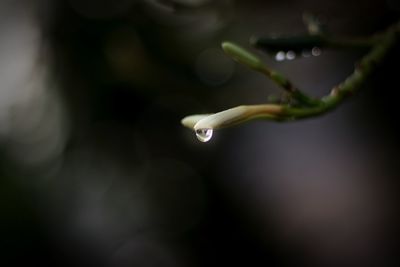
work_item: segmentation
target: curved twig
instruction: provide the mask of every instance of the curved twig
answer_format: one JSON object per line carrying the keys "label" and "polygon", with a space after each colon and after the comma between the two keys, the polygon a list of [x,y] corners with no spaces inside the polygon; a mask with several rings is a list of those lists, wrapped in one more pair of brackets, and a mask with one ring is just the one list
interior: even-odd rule
{"label": "curved twig", "polygon": [[324,39],[330,44],[339,48],[346,46],[355,46],[360,47],[368,44],[371,48],[369,52],[362,58],[356,66],[352,74],[346,78],[343,82],[332,88],[328,95],[319,99],[313,98],[304,93],[295,86],[284,76],[278,72],[268,67],[254,54],[230,42],[223,42],[222,47],[225,52],[239,62],[265,75],[288,93],[293,99],[297,101],[296,105],[282,104],[283,105],[271,104],[240,106],[209,115],[194,115],[186,117],[181,121],[183,125],[196,131],[196,133],[202,133],[210,130],[228,127],[252,120],[257,119],[262,119],[276,121],[290,121],[319,116],[328,112],[337,107],[342,101],[356,92],[384,58],[397,41],[400,30],[400,22],[388,28],[388,29],[381,34],[361,40],[369,40],[360,42],[353,39],[344,39],[339,41],[335,39]]}

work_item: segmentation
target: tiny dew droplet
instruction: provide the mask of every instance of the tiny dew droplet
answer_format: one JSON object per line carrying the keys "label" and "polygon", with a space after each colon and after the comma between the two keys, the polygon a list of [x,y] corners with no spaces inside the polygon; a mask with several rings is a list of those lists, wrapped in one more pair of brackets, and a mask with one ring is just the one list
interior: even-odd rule
{"label": "tiny dew droplet", "polygon": [[286,59],[288,60],[292,60],[296,58],[296,53],[294,51],[290,50],[286,53]]}
{"label": "tiny dew droplet", "polygon": [[311,55],[311,51],[309,50],[303,50],[302,52],[302,56],[307,58],[308,57],[312,56]]}
{"label": "tiny dew droplet", "polygon": [[276,61],[281,61],[285,60],[285,53],[284,51],[280,51],[276,53],[275,58]]}
{"label": "tiny dew droplet", "polygon": [[313,56],[317,56],[321,55],[321,49],[318,47],[313,47],[311,52]]}
{"label": "tiny dew droplet", "polygon": [[198,129],[194,132],[196,132],[196,136],[199,141],[204,142],[208,142],[212,137],[213,133],[213,129],[209,128],[206,128],[202,129]]}

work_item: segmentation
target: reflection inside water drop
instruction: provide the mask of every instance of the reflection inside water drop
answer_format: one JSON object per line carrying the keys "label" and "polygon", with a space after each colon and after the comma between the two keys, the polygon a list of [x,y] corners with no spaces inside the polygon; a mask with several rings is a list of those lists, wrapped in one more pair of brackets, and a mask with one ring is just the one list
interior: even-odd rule
{"label": "reflection inside water drop", "polygon": [[204,142],[208,142],[212,137],[213,133],[213,129],[209,129],[205,128],[206,129],[198,129],[194,132],[196,132],[196,136],[199,141]]}

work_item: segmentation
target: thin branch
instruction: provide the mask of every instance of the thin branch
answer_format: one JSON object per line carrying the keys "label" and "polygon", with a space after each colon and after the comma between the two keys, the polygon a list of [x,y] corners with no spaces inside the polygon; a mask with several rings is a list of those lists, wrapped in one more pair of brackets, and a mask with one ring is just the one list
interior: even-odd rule
{"label": "thin branch", "polygon": [[320,101],[309,96],[300,90],[296,87],[282,74],[272,69],[264,64],[257,56],[243,48],[238,45],[231,42],[223,42],[222,47],[225,52],[226,53],[239,62],[249,67],[254,70],[259,72],[263,74],[269,78],[275,83],[279,86],[283,88],[287,93],[300,103],[309,106],[313,106],[318,105]]}
{"label": "thin branch", "polygon": [[[357,92],[365,81],[382,61],[399,39],[400,27],[400,22],[390,27],[383,33],[364,40],[374,40],[371,50],[359,61],[351,75],[338,85],[332,88],[330,94],[320,99],[314,99],[301,92],[286,78],[281,74],[265,66],[258,57],[238,46],[227,42],[223,43],[223,50],[240,62],[250,67],[255,70],[264,74],[292,95],[300,104],[299,106],[269,104],[240,106],[210,115],[206,116],[192,115],[182,120],[182,124],[187,127],[198,131],[211,130],[230,126],[256,119],[261,119],[277,121],[290,121],[319,116],[328,112],[335,108],[347,98]],[[347,44],[353,45],[357,43],[348,42]]]}
{"label": "thin branch", "polygon": [[296,53],[300,53],[311,50],[315,47],[321,48],[340,49],[350,49],[371,48],[382,40],[382,36],[378,35],[366,38],[342,37],[333,37],[326,35],[297,35],[295,36],[287,36],[251,37],[250,44],[256,48],[266,52],[270,54],[274,54],[281,51],[292,51]]}

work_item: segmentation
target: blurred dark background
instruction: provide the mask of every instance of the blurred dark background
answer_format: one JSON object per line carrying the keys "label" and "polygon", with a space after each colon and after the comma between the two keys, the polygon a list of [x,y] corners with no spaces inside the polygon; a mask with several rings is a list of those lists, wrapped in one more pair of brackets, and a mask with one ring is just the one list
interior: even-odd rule
{"label": "blurred dark background", "polygon": [[[256,122],[216,132],[210,143],[199,143],[193,132],[181,126],[180,119],[189,114],[215,112],[238,105],[264,103],[270,94],[278,94],[280,89],[263,77],[232,61],[220,49],[220,41],[231,40],[248,47],[249,37],[273,34],[300,34],[306,31],[302,21],[303,11],[319,15],[334,35],[366,36],[384,29],[399,19],[400,3],[394,0],[342,1],[291,0],[269,1],[197,0],[76,0],[46,1],[0,0],[0,266],[15,266],[24,263],[28,266],[130,266],[141,267],[224,266],[398,266],[398,222],[399,166],[398,93],[399,47],[395,48],[358,94],[334,112],[315,119],[284,124]],[[273,57],[258,53],[269,65],[283,72],[299,86],[315,96],[321,96],[351,73],[355,62],[367,51],[323,51],[320,56],[275,62]]]}

